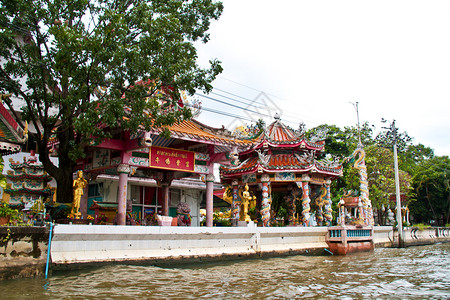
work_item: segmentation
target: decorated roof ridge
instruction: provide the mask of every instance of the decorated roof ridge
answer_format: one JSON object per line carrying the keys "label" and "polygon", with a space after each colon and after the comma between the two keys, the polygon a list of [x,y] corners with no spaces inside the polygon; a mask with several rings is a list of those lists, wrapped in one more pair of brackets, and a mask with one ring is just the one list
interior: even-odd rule
{"label": "decorated roof ridge", "polygon": [[31,189],[23,187],[22,187],[18,189],[6,188],[5,187],[4,191],[9,194],[15,194],[23,192],[42,194],[51,194],[52,192],[50,188],[46,187],[42,189]]}
{"label": "decorated roof ridge", "polygon": [[52,179],[52,177],[48,174],[33,174],[24,173],[20,174],[7,174],[6,177],[12,179],[19,179],[23,178],[32,179],[42,179],[47,181],[51,181]]}
{"label": "decorated roof ridge", "polygon": [[9,160],[11,169],[17,169],[21,168],[26,167],[37,169],[44,169],[44,167],[42,163],[40,162],[38,162],[37,157],[33,154],[35,153],[31,153],[30,156],[22,158],[25,160],[22,163],[18,161],[16,163],[11,157]]}
{"label": "decorated roof ridge", "polygon": [[247,159],[237,166],[232,167],[226,166],[221,166],[220,169],[221,174],[225,176],[230,175],[243,174],[256,171],[257,170],[264,171],[269,173],[290,171],[307,172],[312,170],[329,175],[338,176],[342,174],[342,164],[339,164],[334,161],[326,162],[328,161],[317,161],[312,154],[299,155],[281,154],[265,154],[259,153],[259,157],[252,157]]}
{"label": "decorated roof ridge", "polygon": [[251,152],[252,150],[257,149],[268,146],[277,147],[295,147],[300,146],[308,149],[322,151],[324,147],[325,143],[324,139],[315,141],[307,140],[305,137],[303,128],[300,124],[298,131],[293,129],[282,122],[280,117],[276,113],[275,117],[275,121],[268,126],[258,135],[251,140],[253,143],[253,149],[248,149],[245,153]]}

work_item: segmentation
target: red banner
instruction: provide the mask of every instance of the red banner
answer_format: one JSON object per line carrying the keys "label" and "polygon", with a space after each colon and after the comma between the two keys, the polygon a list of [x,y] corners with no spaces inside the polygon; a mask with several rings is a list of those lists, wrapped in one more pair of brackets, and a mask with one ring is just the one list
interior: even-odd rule
{"label": "red banner", "polygon": [[179,171],[194,172],[195,166],[195,152],[183,150],[174,149],[170,148],[157,147],[151,146],[149,153],[149,167]]}

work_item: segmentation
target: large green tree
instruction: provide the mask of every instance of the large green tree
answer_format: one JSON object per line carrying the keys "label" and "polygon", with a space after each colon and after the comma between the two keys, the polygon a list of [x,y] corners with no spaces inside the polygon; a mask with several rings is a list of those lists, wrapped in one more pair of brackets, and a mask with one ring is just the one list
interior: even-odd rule
{"label": "large green tree", "polygon": [[413,178],[413,185],[415,189],[417,199],[411,203],[410,208],[411,212],[414,217],[415,221],[427,223],[433,220],[434,224],[439,225],[444,225],[449,223],[450,219],[450,158],[447,156],[435,156],[435,157],[425,160],[419,163],[415,171]]}
{"label": "large green tree", "polygon": [[[3,62],[0,66],[0,92],[14,94],[6,103],[12,110],[15,106],[11,99],[19,99],[23,104],[21,118],[16,114],[19,123],[24,120],[36,125],[36,133],[30,132],[30,138],[37,142],[39,157],[48,173],[56,179],[58,186],[58,201],[70,201],[73,168],[75,159],[83,155],[83,148],[92,137],[103,138],[109,135],[103,128],[118,128],[133,131],[144,128],[167,125],[191,116],[187,108],[174,109],[181,89],[193,94],[197,88],[207,92],[212,88],[210,84],[221,71],[220,62],[213,60],[206,69],[197,65],[195,41],[207,42],[209,37],[207,32],[211,20],[218,19],[223,9],[222,3],[209,0],[42,0],[0,0],[0,55]],[[48,144],[54,133],[57,137],[59,165],[52,164]],[[162,88],[169,97],[160,100]],[[149,85],[136,85],[139,80],[152,83]]]}

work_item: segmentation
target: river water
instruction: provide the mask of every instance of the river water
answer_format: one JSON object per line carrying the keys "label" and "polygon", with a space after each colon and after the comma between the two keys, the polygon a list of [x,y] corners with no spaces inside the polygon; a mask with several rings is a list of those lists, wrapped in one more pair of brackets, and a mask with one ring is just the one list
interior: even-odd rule
{"label": "river water", "polygon": [[353,254],[348,256],[294,256],[275,258],[241,260],[216,263],[203,263],[166,268],[150,266],[112,265],[96,268],[65,272],[55,272],[47,279],[41,278],[1,281],[0,286],[0,299],[7,299],[200,299],[299,299],[303,298],[320,299],[450,299],[450,243],[404,248],[377,248],[374,252]]}

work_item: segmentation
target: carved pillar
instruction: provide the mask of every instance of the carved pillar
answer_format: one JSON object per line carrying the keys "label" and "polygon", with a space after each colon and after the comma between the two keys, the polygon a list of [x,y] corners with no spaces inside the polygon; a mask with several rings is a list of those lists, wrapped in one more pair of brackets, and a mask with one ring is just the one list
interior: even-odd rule
{"label": "carved pillar", "polygon": [[309,185],[310,177],[306,174],[302,176],[302,193],[303,191],[302,198],[302,210],[303,222],[304,226],[309,226],[310,212],[310,201],[311,203],[309,196]]}
{"label": "carved pillar", "polygon": [[238,180],[236,179],[235,178],[232,182],[233,189],[232,208],[232,219],[237,221],[239,220],[240,210],[240,203],[238,193]]}
{"label": "carved pillar", "polygon": [[120,164],[117,169],[117,172],[119,173],[119,177],[118,200],[118,211],[116,221],[117,219],[117,225],[125,225],[126,221],[126,215],[127,193],[127,189],[128,175],[130,171],[130,168],[128,164]]}
{"label": "carved pillar", "polygon": [[324,211],[325,221],[327,226],[331,226],[332,218],[332,205],[330,189],[331,184],[331,180],[326,180],[325,185],[325,187],[327,192],[325,200],[325,213]]}
{"label": "carved pillar", "polygon": [[260,211],[263,224],[264,227],[268,227],[270,224],[269,225],[270,217],[270,202],[269,187],[269,183],[270,179],[268,174],[264,174],[261,176],[262,188],[262,196],[261,211]]}
{"label": "carved pillar", "polygon": [[206,177],[206,226],[208,227],[212,227],[213,225],[213,195],[214,175],[209,173]]}

